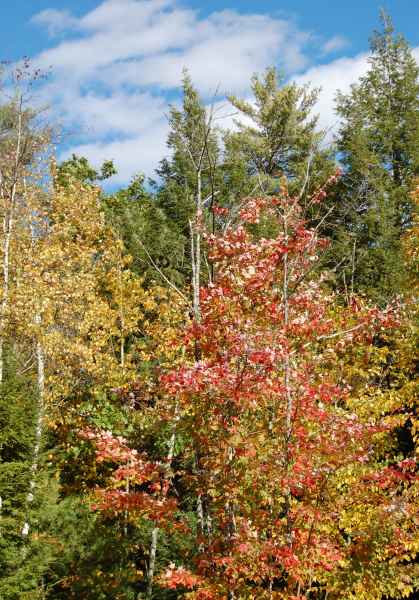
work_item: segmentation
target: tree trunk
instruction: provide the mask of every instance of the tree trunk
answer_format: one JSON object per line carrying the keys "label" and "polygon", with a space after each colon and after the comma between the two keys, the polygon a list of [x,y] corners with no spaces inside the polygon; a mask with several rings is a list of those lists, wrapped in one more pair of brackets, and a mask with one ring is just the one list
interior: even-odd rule
{"label": "tree trunk", "polygon": [[159,530],[157,527],[153,527],[152,536],[151,540],[149,561],[148,568],[148,576],[147,591],[146,596],[147,600],[151,600],[153,593],[153,583],[155,567],[156,557],[157,552],[158,536]]}
{"label": "tree trunk", "polygon": [[5,183],[1,177],[1,194],[7,206],[4,206],[3,231],[4,236],[3,243],[3,291],[2,301],[0,307],[0,386],[3,382],[4,376],[4,339],[5,319],[9,301],[10,246],[14,222],[14,216],[19,168],[21,156],[22,118],[22,98],[21,96],[18,116],[16,149],[12,182],[11,188],[9,194],[4,194],[3,189]]}
{"label": "tree trunk", "polygon": [[[147,578],[147,587],[146,596],[147,600],[151,600],[153,593],[153,585],[158,543],[159,527],[154,527],[152,531]],[[167,476],[169,476],[174,453],[175,441],[176,435],[174,430],[170,439],[166,461]],[[175,413],[175,421],[176,419],[176,411]]]}
{"label": "tree trunk", "polygon": [[[38,339],[36,345],[37,375],[37,390],[38,394],[37,411],[35,430],[35,439],[30,473],[31,478],[29,484],[29,489],[26,500],[26,520],[22,528],[21,533],[22,537],[27,538],[30,528],[30,519],[29,514],[31,505],[34,499],[36,484],[36,478],[38,473],[40,456],[44,414],[45,410],[45,362],[44,353],[41,341]],[[38,314],[35,321],[40,324],[40,318]]]}
{"label": "tree trunk", "polygon": [[[292,421],[293,399],[290,387],[291,379],[291,368],[289,355],[286,352],[283,363],[284,373],[284,385],[286,392],[286,406],[285,429],[285,466],[287,469],[290,461],[289,447],[292,434]],[[287,328],[289,321],[289,270],[288,253],[286,252],[283,259],[283,294],[284,316],[284,327]],[[285,491],[285,507],[287,523],[287,532],[288,542],[291,546],[292,541],[291,534],[291,530],[292,524],[289,516],[291,493],[289,487]],[[286,247],[289,239],[288,234],[288,225],[286,209],[285,208],[284,221],[284,241]]]}

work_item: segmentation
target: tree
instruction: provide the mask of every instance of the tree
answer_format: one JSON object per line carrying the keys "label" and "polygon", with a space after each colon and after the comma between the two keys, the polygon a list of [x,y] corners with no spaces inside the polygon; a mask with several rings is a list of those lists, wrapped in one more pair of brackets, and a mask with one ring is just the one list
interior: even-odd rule
{"label": "tree", "polygon": [[226,155],[224,165],[229,193],[237,198],[254,193],[258,188],[263,193],[271,193],[278,189],[280,177],[286,178],[291,191],[300,190],[304,197],[309,197],[319,183],[324,181],[334,168],[330,151],[323,146],[325,132],[320,131],[317,126],[318,118],[312,113],[318,96],[318,90],[305,86],[301,87],[295,84],[282,84],[274,67],[267,69],[263,76],[253,76],[251,83],[253,97],[252,101],[245,101],[233,96],[228,99],[238,114],[236,121],[237,131],[227,132],[225,136]]}
{"label": "tree", "polygon": [[179,236],[184,240],[184,254],[187,258],[184,264],[185,273],[190,276],[190,258],[193,253],[190,248],[191,238],[198,233],[191,230],[197,211],[201,214],[200,218],[206,218],[208,205],[212,206],[215,195],[218,191],[218,179],[221,173],[217,168],[219,160],[219,150],[212,109],[207,111],[203,104],[186,71],[183,80],[183,98],[182,111],[172,106],[170,114],[170,129],[167,145],[172,154],[171,158],[163,160],[156,172],[162,182],[158,190],[157,197],[158,203],[175,227]]}
{"label": "tree", "polygon": [[101,166],[99,171],[93,168],[85,157],[80,157],[73,153],[70,159],[65,160],[58,166],[56,176],[56,181],[62,186],[67,184],[69,180],[74,179],[85,184],[93,184],[97,182],[101,182],[110,178],[118,172],[111,160],[104,161]]}
{"label": "tree", "polygon": [[26,372],[20,356],[14,351],[10,343],[6,343],[4,349],[4,378],[0,393],[0,493],[2,497],[0,523],[0,564],[1,568],[0,595],[6,600],[17,600],[37,588],[54,557],[51,530],[45,517],[52,512],[57,499],[55,482],[45,470],[42,477],[38,479],[38,494],[32,510],[31,518],[43,529],[43,536],[32,540],[25,555],[23,551],[22,525],[28,517],[27,512],[27,496],[31,473],[32,453],[35,441],[36,415],[34,408],[37,403],[37,394],[36,385],[32,373]]}
{"label": "tree", "polygon": [[[47,523],[38,517],[48,512],[61,520],[57,483],[50,486],[57,494],[45,494],[44,486],[49,480],[49,469],[44,465],[45,449],[51,434],[56,437],[55,444],[68,443],[68,424],[74,425],[80,406],[84,404],[84,409],[98,397],[104,397],[114,388],[133,380],[142,349],[138,334],[139,323],[145,319],[144,312],[155,308],[149,292],[144,291],[139,278],[125,267],[129,261],[124,255],[122,243],[106,224],[97,188],[79,182],[74,178],[62,185],[57,182],[49,189],[42,188],[35,180],[23,186],[15,227],[19,235],[14,236],[9,287],[10,306],[8,316],[7,340],[33,385],[28,387],[31,409],[28,419],[31,429],[21,466],[26,493],[22,502],[21,494],[12,499],[9,488],[3,502],[7,508],[20,502],[18,518],[7,521],[14,528],[9,535],[16,541],[15,555],[20,558],[15,565],[15,575],[6,579],[10,588],[15,580],[20,581],[22,590],[35,590],[41,579],[46,577],[50,561],[57,553],[54,540],[48,537],[57,523]],[[36,542],[40,537],[47,542],[43,551],[45,560],[39,558],[43,545]]]}
{"label": "tree", "polygon": [[12,248],[16,232],[16,226],[21,210],[21,202],[27,179],[39,177],[39,161],[48,153],[51,131],[49,127],[40,126],[38,122],[40,111],[33,110],[28,103],[28,96],[31,86],[41,76],[38,71],[32,72],[28,61],[24,60],[11,74],[7,82],[13,90],[14,94],[12,100],[0,106],[0,148],[1,152],[0,167],[0,207],[2,218],[2,230],[1,251],[2,269],[0,315],[0,385],[2,381],[3,365],[2,351],[5,331],[8,323],[9,296],[11,273],[11,265],[13,261]]}
{"label": "tree", "polygon": [[108,222],[122,240],[126,251],[133,259],[129,268],[144,279],[144,285],[149,286],[155,284],[166,285],[168,280],[177,285],[184,284],[185,259],[185,239],[179,232],[174,224],[159,205],[156,199],[144,188],[144,175],[137,175],[132,180],[129,185],[113,194],[102,194],[102,204]]}
{"label": "tree", "polygon": [[[176,432],[190,442],[190,456],[199,448],[199,469],[186,476],[198,495],[205,494],[207,521],[205,531],[198,534],[196,559],[189,562],[193,570],[170,568],[163,578],[169,587],[194,588],[189,598],[306,598],[310,593],[326,594],[334,599],[364,593],[372,587],[367,570],[382,572],[383,557],[394,562],[410,554],[414,529],[407,523],[401,532],[400,513],[391,509],[394,493],[401,494],[407,516],[414,510],[414,492],[411,487],[413,463],[409,458],[390,465],[383,464],[378,450],[380,437],[390,428],[380,415],[366,418],[355,410],[350,386],[341,377],[340,363],[346,352],[371,347],[374,333],[396,323],[391,311],[383,312],[354,303],[341,308],[319,278],[310,275],[321,243],[314,230],[305,228],[297,198],[284,193],[279,197],[250,200],[240,213],[240,223],[227,229],[223,235],[209,237],[211,259],[217,263],[217,281],[201,291],[201,318],[186,332],[192,362],[164,376],[165,388],[181,411]],[[264,210],[277,220],[280,233],[276,238],[254,241],[247,226],[257,222]],[[397,590],[398,581],[384,579],[373,599],[389,589]],[[368,523],[363,523],[359,510],[363,503],[368,506]],[[363,567],[353,572],[352,552]],[[197,343],[201,350],[201,359],[192,361]],[[360,545],[357,530],[367,528]]]}
{"label": "tree", "polygon": [[412,203],[409,195],[413,179],[418,174],[419,164],[418,144],[419,138],[418,94],[419,90],[419,68],[404,37],[395,34],[390,18],[382,13],[383,30],[372,35],[370,49],[369,70],[351,90],[347,95],[339,94],[337,100],[337,111],[342,120],[337,142],[344,173],[341,185],[337,192],[336,223],[337,227],[336,262],[344,261],[341,272],[345,277],[346,282],[380,302],[384,302],[396,294],[402,284],[400,235],[412,221]]}
{"label": "tree", "polygon": [[[123,242],[126,253],[132,258],[129,267],[135,274],[143,277],[145,286],[171,281],[178,286],[184,283],[185,256],[184,251],[185,241],[153,196],[145,187],[143,174],[134,176],[128,186],[112,193],[107,193],[100,188],[101,204],[108,224]],[[79,157],[73,154],[71,158],[58,165],[55,180],[62,187],[68,186],[71,181],[77,181],[87,186],[98,187],[98,184],[108,179],[117,172],[112,161],[105,161],[98,170],[94,169],[85,157]]]}
{"label": "tree", "polygon": [[[156,372],[166,364],[177,364],[182,351],[179,347],[178,324],[184,320],[184,307],[176,294],[161,288],[156,295],[154,310],[157,314],[140,325],[145,338],[141,354],[149,369],[139,369],[139,379],[114,390],[111,420],[104,411],[105,405],[85,409],[85,418],[74,424],[81,431],[80,437],[95,446],[97,455],[93,459],[86,445],[73,441],[73,446],[78,446],[77,455],[68,457],[75,475],[82,483],[82,493],[91,488],[96,527],[102,527],[99,555],[88,558],[89,564],[93,561],[98,565],[100,577],[89,571],[81,558],[77,558],[76,572],[84,574],[69,582],[68,587],[77,598],[79,594],[94,599],[107,588],[119,593],[134,594],[137,598],[150,597],[157,586],[153,574],[162,563],[167,564],[167,557],[178,553],[178,548],[188,544],[188,539],[184,541],[184,528],[179,527],[175,498],[170,483],[173,476],[171,465],[175,446],[174,426],[177,420],[170,413],[159,387]],[[109,555],[106,546],[106,538],[109,544],[118,543],[118,555]],[[161,598],[172,598],[173,594],[160,589]],[[84,472],[80,474],[80,457],[83,457]],[[111,469],[115,464],[121,465],[116,472]],[[121,433],[128,438],[123,440]]]}

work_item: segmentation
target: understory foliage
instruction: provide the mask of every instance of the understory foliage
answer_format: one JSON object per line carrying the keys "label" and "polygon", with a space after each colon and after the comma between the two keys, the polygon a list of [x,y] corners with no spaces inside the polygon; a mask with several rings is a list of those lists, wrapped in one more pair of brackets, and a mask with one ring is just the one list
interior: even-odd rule
{"label": "understory foliage", "polygon": [[28,91],[39,76],[26,61],[4,85],[16,94],[0,106],[0,596],[5,600],[390,600],[415,597],[418,589],[417,384],[418,196],[418,67],[404,38],[395,34],[389,18],[383,14],[383,29],[372,37],[369,70],[347,95],[338,95],[337,110],[341,119],[334,146],[328,145],[315,113],[318,90],[281,81],[273,67],[251,79],[252,99],[228,98],[238,120],[233,130],[223,130],[216,103],[208,108],[185,71],[182,105],[171,107],[167,145],[171,154],[158,165],[156,182],[137,173],[126,187],[113,192],[107,183],[117,170],[111,159],[98,168],[76,155],[57,165],[50,144],[53,131],[30,105]]}

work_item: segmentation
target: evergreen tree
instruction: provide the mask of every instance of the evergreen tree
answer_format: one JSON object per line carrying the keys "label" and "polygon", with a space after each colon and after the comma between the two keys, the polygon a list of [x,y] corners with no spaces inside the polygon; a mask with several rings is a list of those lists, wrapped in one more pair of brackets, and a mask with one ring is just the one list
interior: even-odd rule
{"label": "evergreen tree", "polygon": [[337,111],[343,122],[338,137],[338,147],[344,171],[344,175],[338,193],[336,246],[337,262],[343,261],[342,273],[347,285],[364,292],[380,302],[386,301],[398,291],[402,281],[400,235],[412,220],[412,205],[409,193],[412,186],[412,179],[419,171],[419,114],[418,110],[419,74],[418,66],[405,39],[400,35],[395,34],[390,18],[383,13],[382,18],[383,29],[371,37],[370,69],[351,90],[347,95],[339,94],[337,100]]}
{"label": "evergreen tree", "polygon": [[278,192],[278,179],[283,177],[287,179],[290,192],[300,193],[304,187],[304,196],[308,197],[315,187],[324,181],[334,168],[330,151],[323,147],[324,133],[317,128],[318,117],[312,114],[318,95],[318,90],[307,86],[299,87],[295,83],[285,84],[279,79],[275,68],[271,67],[261,76],[254,75],[251,82],[253,97],[252,102],[244,101],[232,95],[229,100],[240,116],[236,120],[237,131],[227,132],[225,136],[226,154],[224,164],[226,184],[231,194],[238,197],[251,193],[256,189],[266,193]]}
{"label": "evergreen tree", "polygon": [[94,169],[90,164],[87,158],[83,157],[80,157],[73,153],[70,159],[62,162],[58,167],[56,181],[61,185],[65,185],[69,180],[73,178],[85,184],[93,184],[97,182],[101,182],[110,178],[117,173],[117,171],[111,159],[103,162],[99,170]]}
{"label": "evergreen tree", "polygon": [[[25,371],[24,363],[26,356],[7,346],[5,350],[5,362],[4,381],[0,389],[0,495],[1,499],[0,522],[0,597],[5,600],[18,600],[24,598],[41,598],[41,581],[54,557],[54,543],[51,538],[51,512],[54,511],[57,500],[56,486],[50,476],[43,460],[42,468],[37,476],[38,493],[28,515],[27,492],[32,468],[37,399],[37,393],[33,375]],[[36,528],[43,533],[26,540],[22,534],[22,527],[29,517]]]}
{"label": "evergreen tree", "polygon": [[137,274],[145,278],[145,284],[150,285],[153,281],[164,285],[168,280],[179,286],[184,282],[185,257],[184,252],[185,238],[171,221],[165,212],[157,203],[156,199],[144,188],[144,176],[140,174],[133,178],[129,185],[113,194],[103,195],[102,202],[108,222],[114,229],[123,242],[126,250],[133,260],[129,268]]}
{"label": "evergreen tree", "polygon": [[171,153],[171,158],[162,160],[156,172],[161,180],[161,184],[158,191],[158,202],[168,217],[178,228],[180,234],[184,236],[185,241],[189,238],[189,221],[196,211],[197,194],[211,202],[214,194],[217,189],[217,179],[221,176],[217,166],[219,162],[220,152],[216,133],[213,122],[212,114],[207,111],[186,70],[183,79],[183,102],[181,110],[172,106],[170,112],[170,130],[167,141],[167,146]]}

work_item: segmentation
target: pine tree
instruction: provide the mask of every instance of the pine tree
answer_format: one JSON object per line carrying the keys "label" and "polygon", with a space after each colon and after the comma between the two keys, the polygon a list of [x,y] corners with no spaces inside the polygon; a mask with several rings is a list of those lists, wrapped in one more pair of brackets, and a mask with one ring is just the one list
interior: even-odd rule
{"label": "pine tree", "polygon": [[285,177],[288,181],[291,194],[298,189],[307,198],[319,183],[324,181],[334,168],[330,153],[322,144],[325,134],[317,128],[318,118],[313,113],[319,90],[305,86],[301,87],[295,84],[284,84],[278,76],[275,68],[271,67],[261,76],[254,75],[251,82],[253,101],[244,101],[232,95],[229,99],[239,116],[236,120],[238,131],[227,132],[225,136],[226,154],[224,164],[226,179],[230,194],[240,198],[257,190],[264,193],[274,193],[278,191],[278,179]]}
{"label": "pine tree", "polygon": [[339,94],[337,100],[337,111],[343,122],[338,137],[338,147],[344,171],[336,205],[337,242],[335,246],[338,262],[344,260],[341,272],[346,281],[346,285],[364,292],[380,302],[384,302],[397,293],[402,283],[400,235],[412,220],[412,205],[409,193],[412,186],[412,179],[419,171],[419,105],[418,101],[419,83],[419,68],[405,39],[400,35],[395,34],[390,18],[382,13],[382,31],[374,33],[371,39],[370,69],[346,95]]}

